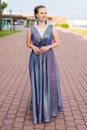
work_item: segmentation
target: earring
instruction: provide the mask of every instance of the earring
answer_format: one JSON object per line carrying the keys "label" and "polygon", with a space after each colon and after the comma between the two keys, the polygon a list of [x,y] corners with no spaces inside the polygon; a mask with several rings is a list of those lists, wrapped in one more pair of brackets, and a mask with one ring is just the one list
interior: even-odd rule
{"label": "earring", "polygon": [[36,21],[36,25],[39,25],[39,22],[37,18]]}
{"label": "earring", "polygon": [[46,19],[45,24],[47,24],[47,20]]}

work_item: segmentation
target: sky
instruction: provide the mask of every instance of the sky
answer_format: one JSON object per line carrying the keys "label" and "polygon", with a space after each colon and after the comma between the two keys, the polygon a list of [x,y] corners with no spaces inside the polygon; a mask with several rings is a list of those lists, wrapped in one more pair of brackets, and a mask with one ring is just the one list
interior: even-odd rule
{"label": "sky", "polygon": [[8,7],[6,8],[4,12],[8,12],[9,14],[9,10],[12,10],[12,13],[20,13],[24,14],[33,15],[33,10],[36,5],[45,5],[47,9],[48,16],[52,15],[53,16],[65,16],[69,19],[81,19],[85,20],[86,19],[87,21],[87,0],[3,0],[1,1],[6,1],[8,3]]}

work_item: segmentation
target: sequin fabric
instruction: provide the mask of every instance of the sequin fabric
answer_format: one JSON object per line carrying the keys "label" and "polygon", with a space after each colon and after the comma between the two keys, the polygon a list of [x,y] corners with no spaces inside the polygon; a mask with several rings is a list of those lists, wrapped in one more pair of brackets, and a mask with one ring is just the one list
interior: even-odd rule
{"label": "sequin fabric", "polygon": [[[31,85],[31,101],[29,107],[32,111],[32,123],[35,124],[43,122],[50,122],[52,117],[57,116],[59,112],[62,112],[63,110],[61,94],[60,83],[59,77],[58,68],[56,61],[55,56],[53,52],[53,49],[49,49],[47,52],[39,54],[36,55],[32,49],[29,60],[29,70]],[[52,30],[53,26],[49,24],[44,33],[43,38],[41,38],[40,34],[34,25],[31,25],[30,27],[32,35],[31,37],[32,39],[32,43],[36,46],[40,48],[43,46],[46,46],[52,44],[53,39]]]}

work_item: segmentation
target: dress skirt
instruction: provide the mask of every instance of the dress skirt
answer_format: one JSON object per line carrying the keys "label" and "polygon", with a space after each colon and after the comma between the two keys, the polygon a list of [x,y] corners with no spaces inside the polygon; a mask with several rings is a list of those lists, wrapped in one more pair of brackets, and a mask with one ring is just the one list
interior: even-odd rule
{"label": "dress skirt", "polygon": [[51,118],[52,117],[57,116],[59,112],[63,110],[62,105],[61,95],[60,84],[59,78],[58,69],[55,57],[53,51],[54,50],[50,50],[45,53],[44,53],[37,55],[33,52],[31,54],[29,62],[30,77],[31,83],[31,89],[32,93],[31,100],[30,109],[32,110],[33,114],[33,122],[34,124],[44,122],[50,122]]}

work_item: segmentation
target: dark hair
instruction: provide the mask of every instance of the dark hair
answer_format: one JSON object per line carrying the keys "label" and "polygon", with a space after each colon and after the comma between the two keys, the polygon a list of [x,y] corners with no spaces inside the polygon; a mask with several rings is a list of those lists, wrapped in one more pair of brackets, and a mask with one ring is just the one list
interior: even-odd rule
{"label": "dark hair", "polygon": [[38,14],[39,7],[40,8],[47,8],[43,5],[38,5],[40,6],[35,6],[34,11],[35,19],[36,17],[37,19],[36,14]]}

